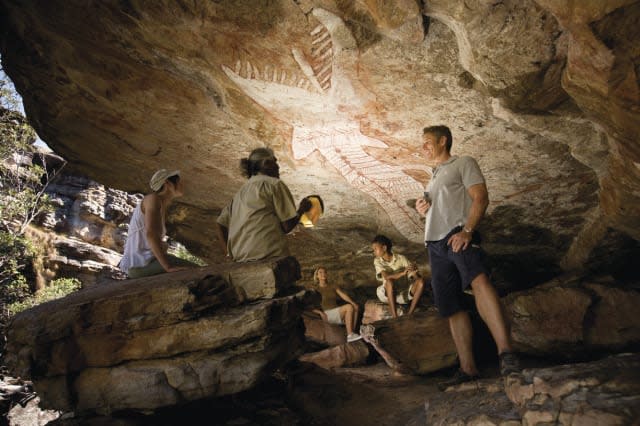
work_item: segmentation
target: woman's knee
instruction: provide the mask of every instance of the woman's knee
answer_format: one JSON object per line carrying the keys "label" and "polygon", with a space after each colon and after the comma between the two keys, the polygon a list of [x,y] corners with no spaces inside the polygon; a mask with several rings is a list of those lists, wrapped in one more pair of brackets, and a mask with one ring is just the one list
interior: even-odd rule
{"label": "woman's knee", "polygon": [[347,315],[352,315],[354,310],[353,311],[353,306],[349,304],[348,304],[341,306],[341,312],[343,316],[343,317]]}

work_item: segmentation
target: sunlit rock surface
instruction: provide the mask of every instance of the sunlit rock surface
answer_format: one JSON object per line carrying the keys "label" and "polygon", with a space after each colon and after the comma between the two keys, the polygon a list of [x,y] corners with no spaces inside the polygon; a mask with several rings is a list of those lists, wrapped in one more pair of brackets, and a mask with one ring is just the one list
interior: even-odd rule
{"label": "sunlit rock surface", "polygon": [[360,265],[358,254],[367,249],[372,236],[381,230],[412,251],[420,248],[422,222],[404,201],[418,196],[431,173],[420,154],[421,130],[425,125],[445,123],[454,131],[454,154],[475,156],[486,175],[492,203],[482,227],[497,283],[506,286],[532,286],[548,280],[564,269],[611,267],[613,256],[625,257],[639,250],[635,241],[640,235],[640,179],[638,58],[639,2],[628,0],[571,3],[551,0],[487,2],[475,1],[384,2],[303,1],[135,2],[48,2],[0,0],[3,66],[25,100],[25,109],[41,137],[78,172],[113,188],[145,193],[149,176],[159,167],[181,168],[188,192],[172,213],[173,233],[194,252],[213,261],[220,260],[212,226],[217,214],[244,181],[235,165],[254,147],[267,145],[275,149],[282,166],[282,177],[297,199],[307,194],[320,193],[328,206],[320,227],[305,238],[290,237],[304,270],[317,260]]}
{"label": "sunlit rock surface", "polygon": [[45,282],[49,277],[74,277],[79,279],[86,287],[104,279],[122,275],[118,268],[127,234],[127,227],[134,208],[140,200],[140,194],[132,194],[106,187],[85,177],[67,173],[66,167],[61,167],[60,159],[54,155],[45,155],[44,159],[48,170],[59,170],[45,190],[53,209],[38,216],[34,223],[43,232],[33,231],[46,248],[47,254],[43,259],[40,274]]}

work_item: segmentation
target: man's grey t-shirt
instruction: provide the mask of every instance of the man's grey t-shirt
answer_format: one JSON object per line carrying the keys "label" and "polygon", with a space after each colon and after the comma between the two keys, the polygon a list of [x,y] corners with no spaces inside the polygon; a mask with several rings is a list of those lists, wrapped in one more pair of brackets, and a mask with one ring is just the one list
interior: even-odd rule
{"label": "man's grey t-shirt", "polygon": [[244,262],[278,256],[284,256],[289,254],[286,238],[280,222],[284,222],[296,216],[296,208],[291,193],[285,184],[279,179],[264,175],[255,175],[250,178],[235,195],[231,204],[223,209],[217,221],[228,229],[228,251],[234,261]]}
{"label": "man's grey t-shirt", "polygon": [[464,156],[460,157],[452,156],[449,160],[437,166],[434,170],[432,178],[427,187],[431,201],[431,206],[427,213],[425,221],[425,242],[442,240],[455,226],[464,226],[472,204],[472,200],[467,191],[473,185],[486,183],[477,163],[472,157]]}

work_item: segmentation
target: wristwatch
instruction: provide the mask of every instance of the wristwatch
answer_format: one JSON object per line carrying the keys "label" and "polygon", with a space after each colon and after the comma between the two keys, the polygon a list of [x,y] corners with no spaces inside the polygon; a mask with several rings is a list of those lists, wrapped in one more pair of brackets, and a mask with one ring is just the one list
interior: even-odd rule
{"label": "wristwatch", "polygon": [[463,226],[463,232],[470,234],[474,233],[473,232],[473,229],[470,229],[465,226],[464,228]]}

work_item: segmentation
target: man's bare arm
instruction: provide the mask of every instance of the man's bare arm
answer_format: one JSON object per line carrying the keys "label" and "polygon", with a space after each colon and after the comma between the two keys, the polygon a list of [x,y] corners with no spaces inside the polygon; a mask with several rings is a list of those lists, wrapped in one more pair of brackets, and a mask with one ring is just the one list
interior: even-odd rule
{"label": "man's bare arm", "polygon": [[449,238],[448,243],[452,248],[454,252],[466,249],[470,243],[472,238],[473,232],[484,215],[489,203],[488,193],[485,183],[473,185],[467,189],[468,193],[472,199],[472,203],[467,221],[463,226],[463,230],[455,234]]}

